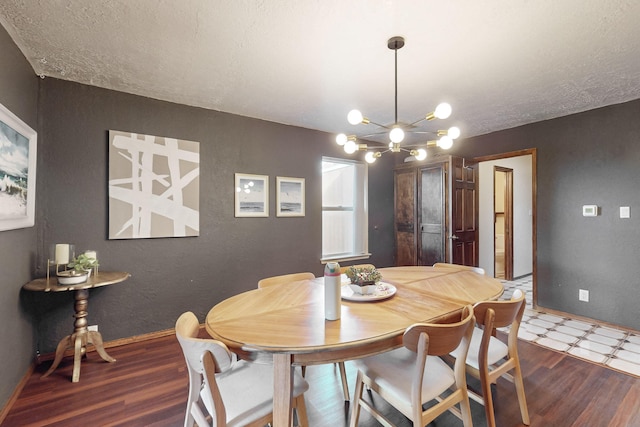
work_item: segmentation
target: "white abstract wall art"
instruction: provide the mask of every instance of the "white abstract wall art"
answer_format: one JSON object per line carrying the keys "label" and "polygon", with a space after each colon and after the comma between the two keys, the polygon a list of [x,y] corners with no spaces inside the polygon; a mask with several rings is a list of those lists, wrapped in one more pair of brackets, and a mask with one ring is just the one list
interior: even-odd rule
{"label": "white abstract wall art", "polygon": [[36,153],[37,133],[0,103],[0,231],[34,226],[35,220],[36,163]]}
{"label": "white abstract wall art", "polygon": [[199,142],[109,130],[109,239],[124,239],[199,236]]}

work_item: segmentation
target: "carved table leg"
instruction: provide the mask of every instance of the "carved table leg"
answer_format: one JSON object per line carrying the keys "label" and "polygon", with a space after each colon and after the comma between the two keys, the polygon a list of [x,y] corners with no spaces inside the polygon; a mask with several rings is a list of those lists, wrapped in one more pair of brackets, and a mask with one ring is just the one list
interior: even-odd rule
{"label": "carved table leg", "polygon": [[83,350],[82,339],[81,335],[77,334],[75,338],[74,349],[74,363],[72,377],[72,382],[78,382],[80,374],[80,367]]}
{"label": "carved table leg", "polygon": [[57,346],[54,360],[51,366],[47,372],[40,378],[44,378],[48,376],[57,368],[63,357],[65,351],[69,346],[71,342],[71,335],[68,335],[59,342]]}
{"label": "carved table leg", "polygon": [[62,339],[57,346],[55,358],[52,365],[42,378],[49,376],[57,367],[61,361],[67,348],[74,348],[74,364],[72,378],[72,382],[78,382],[80,374],[80,367],[82,355],[86,353],[86,347],[87,343],[93,344],[96,350],[102,359],[108,362],[115,362],[116,360],[107,354],[104,348],[102,338],[100,333],[96,331],[89,331],[87,327],[87,322],[86,318],[88,314],[87,310],[89,293],[87,289],[76,290],[75,297],[75,303],[74,307],[75,311],[74,333]]}
{"label": "carved table leg", "polygon": [[93,344],[96,350],[103,360],[110,362],[115,362],[116,359],[107,354],[105,350],[103,345],[103,341],[100,333],[96,331],[88,331],[87,338],[87,342]]}

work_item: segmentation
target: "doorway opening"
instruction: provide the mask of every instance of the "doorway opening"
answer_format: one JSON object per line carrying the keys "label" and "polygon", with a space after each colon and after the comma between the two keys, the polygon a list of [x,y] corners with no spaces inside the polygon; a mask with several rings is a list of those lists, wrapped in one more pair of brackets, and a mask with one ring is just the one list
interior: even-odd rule
{"label": "doorway opening", "polygon": [[535,148],[472,158],[473,163],[478,163],[479,170],[478,190],[478,198],[479,266],[485,269],[488,275],[494,276],[495,239],[494,224],[495,220],[494,211],[494,165],[513,170],[512,213],[513,216],[511,238],[512,245],[509,249],[505,239],[505,259],[509,250],[512,260],[512,280],[531,275],[533,292],[532,303],[535,309],[537,305],[537,251],[536,214],[537,150]]}
{"label": "doorway opening", "polygon": [[506,280],[513,280],[513,200],[513,169],[500,166],[494,166],[494,235],[494,277]]}

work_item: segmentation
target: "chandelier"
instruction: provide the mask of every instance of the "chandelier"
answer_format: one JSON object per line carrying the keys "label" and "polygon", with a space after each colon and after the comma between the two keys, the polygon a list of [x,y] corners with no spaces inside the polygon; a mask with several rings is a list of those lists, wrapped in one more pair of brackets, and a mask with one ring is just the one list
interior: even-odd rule
{"label": "chandelier", "polygon": [[[376,123],[363,116],[359,110],[351,110],[348,114],[347,119],[352,125],[363,124],[372,124],[384,129],[380,132],[359,137],[362,138],[370,137],[388,132],[390,142],[387,149],[372,148],[363,143],[359,143],[356,135],[338,134],[336,138],[337,144],[343,146],[345,151],[350,154],[360,151],[366,151],[365,160],[371,164],[383,154],[389,152],[397,153],[403,151],[407,152],[417,160],[424,160],[427,156],[426,148],[436,146],[442,149],[448,149],[452,147],[454,139],[460,137],[460,129],[456,127],[451,127],[447,130],[427,131],[414,130],[420,122],[438,119],[446,119],[450,116],[452,109],[448,103],[440,103],[434,111],[408,124],[398,122],[398,75],[397,71],[398,55],[398,50],[404,46],[405,42],[403,37],[397,36],[388,40],[388,48],[394,51],[395,59],[395,120],[393,124],[387,125]],[[406,132],[421,134],[433,134],[440,139],[436,139],[413,145],[401,145]]]}

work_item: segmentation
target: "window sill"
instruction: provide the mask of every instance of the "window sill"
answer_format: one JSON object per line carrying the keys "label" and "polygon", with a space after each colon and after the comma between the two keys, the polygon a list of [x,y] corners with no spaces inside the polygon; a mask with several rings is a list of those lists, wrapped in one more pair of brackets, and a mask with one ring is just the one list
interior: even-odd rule
{"label": "window sill", "polygon": [[321,261],[322,264],[325,264],[329,262],[334,262],[351,261],[356,260],[369,259],[371,255],[370,253],[364,253],[366,254],[350,255],[341,255],[339,256],[322,258]]}

